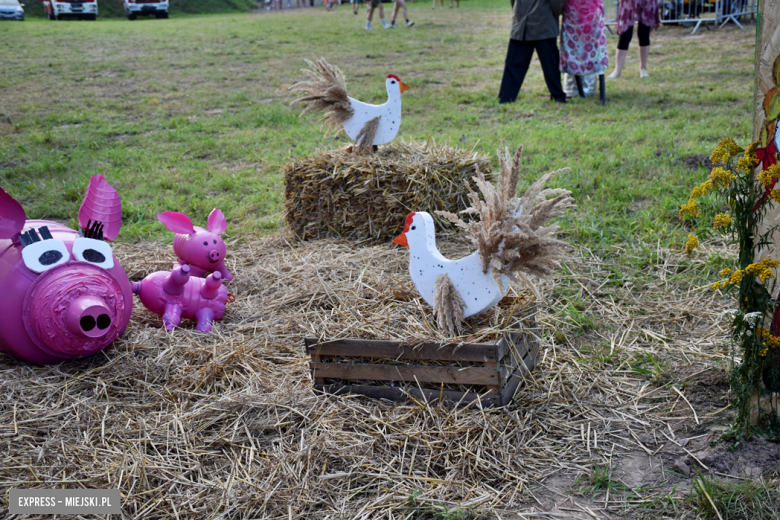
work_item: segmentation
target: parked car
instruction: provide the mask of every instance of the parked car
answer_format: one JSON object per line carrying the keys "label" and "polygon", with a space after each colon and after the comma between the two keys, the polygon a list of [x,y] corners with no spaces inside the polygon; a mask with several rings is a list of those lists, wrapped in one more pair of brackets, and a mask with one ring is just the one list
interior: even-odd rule
{"label": "parked car", "polygon": [[20,4],[18,0],[0,0],[0,20],[9,20],[24,21],[24,9],[23,11],[24,4]]}
{"label": "parked car", "polygon": [[87,20],[96,20],[98,13],[98,7],[97,0],[43,0],[44,10],[49,20],[58,20],[66,16],[74,16],[80,19]]}
{"label": "parked car", "polygon": [[154,15],[158,18],[169,18],[169,4],[168,0],[124,0],[125,13],[129,20],[134,20],[140,15]]}

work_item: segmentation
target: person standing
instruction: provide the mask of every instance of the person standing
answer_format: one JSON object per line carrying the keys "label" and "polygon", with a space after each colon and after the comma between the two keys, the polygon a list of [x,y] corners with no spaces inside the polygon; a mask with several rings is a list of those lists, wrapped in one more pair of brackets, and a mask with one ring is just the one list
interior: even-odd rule
{"label": "person standing", "polygon": [[366,30],[371,30],[371,23],[374,11],[378,6],[379,10],[379,15],[383,26],[386,30],[389,26],[385,20],[383,7],[381,0],[367,0],[367,6],[368,12],[367,19]]}
{"label": "person standing", "polygon": [[396,21],[399,10],[399,8],[403,8],[403,15],[406,22],[407,27],[411,27],[415,23],[408,19],[406,0],[395,0],[394,10],[393,11],[391,24],[385,28],[396,28]]}
{"label": "person standing", "polygon": [[563,5],[563,0],[511,0],[513,8],[513,20],[503,76],[499,93],[499,103],[514,102],[521,88],[532,59],[534,50],[536,50],[550,95],[557,102],[566,103],[566,95],[562,89],[559,65],[560,58],[556,40],[558,35],[558,21]]}
{"label": "person standing", "polygon": [[613,79],[619,77],[622,72],[630,42],[632,38],[634,22],[638,24],[637,32],[639,41],[640,73],[641,78],[650,77],[647,69],[650,41],[650,29],[657,29],[660,24],[660,18],[657,0],[620,0],[617,21],[617,30],[619,37],[617,48],[615,69],[608,77]]}
{"label": "person standing", "polygon": [[565,74],[563,87],[568,97],[577,96],[576,76],[583,77],[586,96],[594,90],[596,76],[603,74],[608,66],[608,61],[603,10],[603,0],[566,0],[562,13],[560,57],[560,70]]}

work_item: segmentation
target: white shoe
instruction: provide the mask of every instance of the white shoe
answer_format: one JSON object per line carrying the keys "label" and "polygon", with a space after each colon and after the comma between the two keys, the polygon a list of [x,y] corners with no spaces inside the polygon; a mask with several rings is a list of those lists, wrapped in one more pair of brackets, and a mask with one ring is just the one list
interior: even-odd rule
{"label": "white shoe", "polygon": [[640,69],[640,78],[646,78],[650,76],[647,70],[645,69]]}
{"label": "white shoe", "polygon": [[366,28],[367,31],[371,31],[372,29],[370,25],[367,25]]}
{"label": "white shoe", "polygon": [[611,73],[611,74],[607,76],[610,79],[615,79],[620,77],[620,75],[616,70]]}
{"label": "white shoe", "polygon": [[410,27],[414,25],[414,22],[412,21],[407,21],[406,26],[409,27]]}

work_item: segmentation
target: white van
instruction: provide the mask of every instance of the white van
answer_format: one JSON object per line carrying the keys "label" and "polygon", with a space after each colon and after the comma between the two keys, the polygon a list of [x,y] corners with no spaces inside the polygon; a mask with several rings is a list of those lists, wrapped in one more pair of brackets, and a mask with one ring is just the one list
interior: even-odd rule
{"label": "white van", "polygon": [[58,20],[65,16],[74,16],[84,20],[96,20],[98,13],[98,9],[97,0],[43,0],[44,10],[49,20]]}
{"label": "white van", "polygon": [[140,15],[155,15],[156,18],[169,18],[169,4],[168,0],[124,0],[125,13],[129,20],[135,20]]}

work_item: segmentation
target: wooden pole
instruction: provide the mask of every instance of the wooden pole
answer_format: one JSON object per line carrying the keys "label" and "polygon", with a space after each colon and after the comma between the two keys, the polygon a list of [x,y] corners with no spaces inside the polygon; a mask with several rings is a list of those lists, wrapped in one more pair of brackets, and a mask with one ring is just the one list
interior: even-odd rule
{"label": "wooden pole", "polygon": [[[777,104],[780,99],[780,38],[780,0],[760,0],[756,36],[753,135],[754,140],[761,141],[760,147],[768,146],[771,141],[780,142],[780,132],[776,132],[776,125],[780,111]],[[751,400],[750,413],[750,422],[755,425],[759,424],[762,415],[778,409],[778,393],[760,396],[757,388]],[[769,247],[756,251],[753,261],[759,261],[765,258],[780,259],[780,229],[772,235],[773,240]],[[758,231],[761,235],[780,221],[780,204],[770,203]],[[775,269],[776,278],[780,274],[780,270]],[[768,283],[767,287],[770,291],[772,283]]]}

